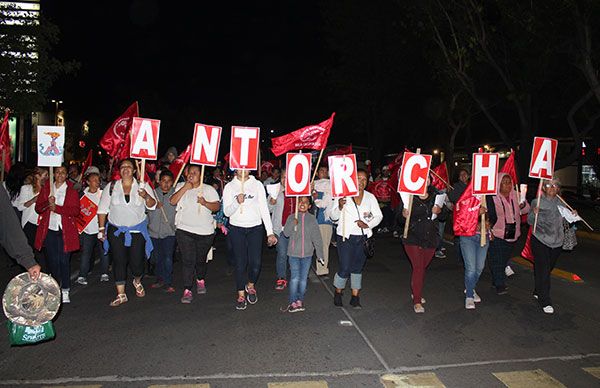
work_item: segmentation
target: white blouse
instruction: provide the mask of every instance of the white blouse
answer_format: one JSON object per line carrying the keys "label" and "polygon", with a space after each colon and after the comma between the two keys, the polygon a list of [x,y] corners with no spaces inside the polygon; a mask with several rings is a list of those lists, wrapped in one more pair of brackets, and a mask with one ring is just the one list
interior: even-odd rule
{"label": "white blouse", "polygon": [[[366,190],[364,192],[361,204],[356,206],[352,198],[346,198],[346,203],[340,212],[338,198],[333,199],[326,211],[332,221],[337,224],[336,234],[347,238],[351,235],[362,235],[363,232],[368,237],[372,236],[372,230],[382,221],[383,217],[379,204],[375,196]],[[366,229],[361,229],[357,224],[358,219],[364,222],[370,227]]]}
{"label": "white blouse", "polygon": [[38,219],[39,215],[35,210],[35,201],[28,207],[25,206],[25,203],[32,199],[36,195],[33,191],[33,187],[30,183],[22,186],[19,194],[15,202],[17,209],[22,212],[21,224],[23,228],[29,222],[35,225],[38,225]]}
{"label": "white blouse", "polygon": [[[67,188],[67,183],[63,181],[63,184],[58,188],[55,187],[54,192],[55,204],[59,206],[63,206],[65,200]],[[62,229],[62,219],[61,215],[55,212],[50,212],[49,223],[49,229],[54,231],[58,231]]]}
{"label": "white blouse", "polygon": [[[156,208],[156,204],[151,207],[147,207],[143,198],[138,193],[140,186],[134,178],[130,193],[130,201],[126,202],[121,180],[115,181],[114,183],[112,195],[110,193],[110,187],[113,183],[109,183],[103,190],[97,214],[108,214],[108,221],[112,224],[118,226],[124,226],[129,227],[137,225],[146,219],[146,209],[153,210]],[[152,198],[156,199],[154,195],[153,190],[150,188],[145,190]]]}

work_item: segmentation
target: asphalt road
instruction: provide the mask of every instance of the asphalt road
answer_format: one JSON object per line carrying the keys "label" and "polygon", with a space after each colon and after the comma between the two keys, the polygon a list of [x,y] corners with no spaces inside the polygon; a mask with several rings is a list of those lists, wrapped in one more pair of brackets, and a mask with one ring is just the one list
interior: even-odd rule
{"label": "asphalt road", "polygon": [[[64,386],[146,387],[151,385],[206,384],[211,387],[276,387],[275,383],[306,381],[297,387],[382,387],[382,378],[413,383],[391,386],[416,386],[419,379],[428,379],[430,386],[471,387],[536,386],[531,379],[537,379],[543,386],[600,387],[600,369],[600,357],[600,241],[582,240],[575,252],[562,254],[557,267],[576,273],[585,281],[579,284],[553,278],[552,292],[556,313],[550,316],[543,313],[532,298],[533,275],[531,270],[515,265],[516,275],[509,279],[509,295],[499,296],[490,288],[491,279],[486,268],[477,290],[484,301],[474,310],[464,310],[463,271],[452,246],[448,246],[448,259],[434,259],[427,273],[424,294],[427,300],[425,314],[418,315],[413,312],[410,296],[410,266],[399,240],[389,237],[378,237],[376,257],[367,263],[363,281],[362,310],[342,309],[332,306],[331,280],[322,281],[311,272],[306,298],[306,312],[292,314],[279,311],[287,305],[287,292],[273,291],[275,251],[264,248],[263,268],[257,288],[259,301],[244,311],[234,310],[234,279],[226,271],[224,239],[217,239],[215,259],[209,266],[206,295],[196,296],[191,305],[180,304],[181,290],[180,262],[175,264],[176,294],[169,294],[149,288],[153,278],[144,278],[148,296],[136,299],[132,287],[128,285],[129,302],[117,308],[107,306],[115,294],[113,283],[100,283],[98,272],[92,275],[87,286],[73,286],[71,293],[72,304],[63,306],[55,322],[57,337],[54,341],[27,347],[10,347],[6,334],[0,339],[0,386]],[[13,267],[3,270],[0,279],[2,288],[19,270]],[[337,267],[337,253],[331,247],[332,270]],[[511,380],[525,378],[522,386]]]}

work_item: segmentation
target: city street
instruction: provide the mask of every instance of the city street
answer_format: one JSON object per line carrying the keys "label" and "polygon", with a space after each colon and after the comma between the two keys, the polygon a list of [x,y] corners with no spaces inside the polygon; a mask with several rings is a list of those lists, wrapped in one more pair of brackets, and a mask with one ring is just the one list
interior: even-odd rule
{"label": "city street", "polygon": [[[94,272],[87,286],[73,285],[70,305],[63,305],[55,322],[56,340],[22,348],[9,346],[5,330],[0,343],[0,386],[67,386],[142,387],[186,384],[197,387],[383,387],[408,386],[461,387],[537,387],[548,386],[587,387],[600,386],[600,280],[599,241],[581,239],[575,251],[561,254],[557,267],[578,274],[584,281],[580,284],[553,277],[552,292],[556,314],[545,315],[532,298],[533,277],[532,270],[513,264],[516,274],[509,279],[509,295],[498,296],[492,288],[488,269],[483,273],[477,290],[483,301],[470,311],[464,309],[462,264],[458,262],[453,246],[447,245],[448,258],[433,260],[427,273],[424,292],[426,313],[418,315],[413,312],[410,294],[410,266],[399,240],[387,236],[377,238],[376,256],[366,263],[360,311],[348,307],[349,291],[344,296],[345,308],[333,307],[331,280],[320,280],[311,271],[306,298],[306,311],[295,314],[280,312],[287,304],[287,292],[274,291],[274,249],[263,250],[263,268],[257,288],[259,301],[244,311],[234,310],[234,278],[227,274],[224,239],[218,236],[214,260],[209,266],[206,295],[195,295],[191,305],[181,304],[180,263],[175,264],[176,294],[150,288],[153,278],[145,278],[146,298],[136,298],[132,286],[128,285],[129,302],[117,308],[108,306],[115,293],[113,283],[99,283],[99,273]],[[13,267],[2,274],[2,288],[18,270]],[[331,247],[331,270],[337,267],[335,248]],[[277,385],[285,382],[305,382],[295,385]],[[74,258],[72,265],[74,271],[79,263]]]}

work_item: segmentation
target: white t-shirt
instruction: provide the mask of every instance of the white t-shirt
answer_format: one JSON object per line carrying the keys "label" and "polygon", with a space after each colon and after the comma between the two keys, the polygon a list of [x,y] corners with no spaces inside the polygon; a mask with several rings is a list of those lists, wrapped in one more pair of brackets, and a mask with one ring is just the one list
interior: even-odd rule
{"label": "white t-shirt", "polygon": [[27,208],[24,204],[34,197],[33,186],[29,184],[22,186],[19,194],[15,202],[18,210],[22,211],[21,224],[23,228],[29,222],[35,225],[38,225],[38,220],[39,216],[35,209],[35,201]]}
{"label": "white t-shirt", "polygon": [[[129,202],[126,202],[121,180],[115,181],[111,196],[110,191],[111,182],[106,186],[102,193],[98,210],[98,214],[108,214],[108,220],[112,225],[130,227],[139,224],[146,219],[146,209],[153,210],[156,208],[156,204],[151,207],[147,207],[143,198],[139,196],[138,191],[140,187],[136,179],[134,179],[131,189]],[[145,189],[151,197],[155,199],[154,193],[150,186]]]}
{"label": "white t-shirt", "polygon": [[[60,206],[64,205],[66,194],[67,188],[67,184],[65,181],[59,188],[55,188],[54,190],[55,204]],[[49,229],[54,231],[58,231],[62,229],[62,219],[61,215],[55,212],[50,212],[49,223]]]}
{"label": "white t-shirt", "polygon": [[[182,196],[177,204],[175,220],[176,228],[192,233],[200,235],[212,235],[215,231],[215,225],[211,210],[204,206],[200,205],[197,201],[198,195],[200,192],[200,186],[196,188],[190,189]],[[202,196],[208,202],[216,202],[220,200],[217,191],[211,185],[202,184]],[[182,182],[176,185],[175,194],[186,184]]]}
{"label": "white t-shirt", "polygon": [[[99,230],[98,219],[98,215],[96,215],[90,222],[83,231],[84,233],[92,235],[98,234]],[[94,193],[89,192],[89,187],[84,190],[84,196],[88,197],[91,201],[97,205],[99,205],[102,193],[102,190],[99,189]]]}

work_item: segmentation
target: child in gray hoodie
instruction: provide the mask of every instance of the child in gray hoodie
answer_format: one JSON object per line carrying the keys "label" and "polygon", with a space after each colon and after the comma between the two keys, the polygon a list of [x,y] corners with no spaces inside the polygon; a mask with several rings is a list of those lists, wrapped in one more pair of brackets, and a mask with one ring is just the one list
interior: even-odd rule
{"label": "child in gray hoodie", "polygon": [[289,305],[286,311],[293,312],[305,311],[303,302],[307,284],[307,278],[315,249],[318,260],[323,261],[323,245],[319,227],[315,216],[307,212],[311,207],[309,197],[300,197],[298,204],[298,219],[293,213],[288,217],[283,230],[284,235],[289,238],[288,251],[288,256],[291,276],[289,283]]}

